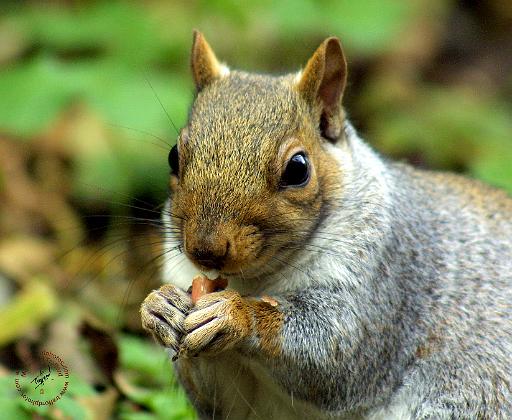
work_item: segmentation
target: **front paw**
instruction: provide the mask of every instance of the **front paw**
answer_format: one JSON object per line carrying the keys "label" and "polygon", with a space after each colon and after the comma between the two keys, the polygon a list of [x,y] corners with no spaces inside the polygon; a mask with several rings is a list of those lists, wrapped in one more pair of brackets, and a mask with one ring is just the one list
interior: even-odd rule
{"label": "front paw", "polygon": [[140,309],[143,328],[151,333],[163,346],[171,348],[176,351],[183,336],[185,334],[184,323],[186,316],[192,306],[190,295],[169,283],[150,293],[143,302]]}
{"label": "front paw", "polygon": [[252,334],[253,325],[250,309],[240,294],[234,291],[222,291],[208,294],[199,299],[193,309],[185,319],[184,326],[186,334],[183,339],[178,356],[194,356],[200,353],[210,355],[232,348]]}

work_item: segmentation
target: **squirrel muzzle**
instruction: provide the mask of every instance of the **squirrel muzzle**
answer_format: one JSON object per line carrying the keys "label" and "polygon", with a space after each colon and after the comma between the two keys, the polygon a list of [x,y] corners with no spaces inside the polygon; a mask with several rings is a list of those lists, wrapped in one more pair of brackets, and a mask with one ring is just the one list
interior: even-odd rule
{"label": "squirrel muzzle", "polygon": [[235,273],[247,267],[256,260],[262,245],[258,229],[253,226],[242,226],[235,221],[226,221],[228,222],[204,223],[189,222],[185,224],[183,232],[185,252],[191,261],[202,270],[213,270],[230,273]]}

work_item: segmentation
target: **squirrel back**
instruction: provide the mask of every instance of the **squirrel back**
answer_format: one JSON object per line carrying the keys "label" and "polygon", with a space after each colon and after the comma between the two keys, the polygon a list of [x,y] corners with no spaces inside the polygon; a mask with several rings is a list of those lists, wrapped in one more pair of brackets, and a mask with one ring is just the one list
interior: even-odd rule
{"label": "squirrel back", "polygon": [[[196,32],[192,53],[192,71],[198,91],[188,121],[171,156],[171,195],[164,214],[166,250],[170,254],[163,278],[179,287],[163,286],[164,301],[151,294],[142,307],[143,324],[160,342],[184,355],[176,363],[177,373],[202,416],[230,417],[231,408],[243,418],[346,418],[512,418],[512,200],[506,193],[460,176],[420,170],[383,159],[360,139],[347,119],[341,103],[348,68],[338,39],[329,38],[321,44],[301,73],[277,77],[232,71],[218,62],[202,35]],[[193,307],[184,292],[198,270],[213,278],[219,274],[229,280],[229,290],[206,296]]]}

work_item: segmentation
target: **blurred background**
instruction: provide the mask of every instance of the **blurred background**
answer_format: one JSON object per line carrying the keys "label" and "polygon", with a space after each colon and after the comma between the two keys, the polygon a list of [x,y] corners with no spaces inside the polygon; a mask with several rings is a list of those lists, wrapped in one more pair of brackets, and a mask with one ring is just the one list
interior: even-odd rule
{"label": "blurred background", "polygon": [[[421,167],[461,172],[512,191],[512,2],[500,0],[476,1],[422,0],[293,0],[246,2],[230,0],[190,1],[13,1],[0,2],[0,404],[2,418],[58,418],[189,419],[195,416],[175,381],[164,353],[141,331],[138,307],[149,291],[157,286],[161,257],[158,215],[167,192],[167,153],[184,121],[194,92],[188,68],[193,27],[202,30],[220,59],[235,68],[275,73],[299,70],[326,35],[341,37],[349,63],[349,84],[344,100],[352,121],[366,140],[386,156],[407,161]],[[55,405],[38,407],[22,399],[15,386],[16,373],[23,369],[37,373],[42,366],[40,351],[49,350],[61,357],[70,371],[68,390]],[[46,397],[59,391],[45,383]]]}

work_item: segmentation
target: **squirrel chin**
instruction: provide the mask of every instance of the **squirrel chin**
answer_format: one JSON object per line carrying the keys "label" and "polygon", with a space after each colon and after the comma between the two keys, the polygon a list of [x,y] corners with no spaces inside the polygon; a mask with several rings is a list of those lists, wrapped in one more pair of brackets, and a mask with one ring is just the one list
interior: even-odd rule
{"label": "squirrel chin", "polygon": [[186,257],[177,264],[174,260],[170,260],[164,264],[163,276],[164,282],[172,284],[181,288],[186,291],[189,287],[193,278],[197,275],[199,271],[197,267]]}

